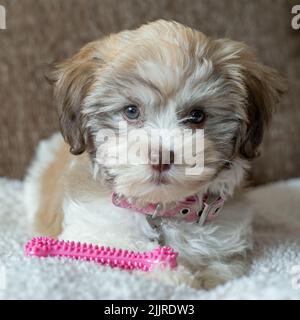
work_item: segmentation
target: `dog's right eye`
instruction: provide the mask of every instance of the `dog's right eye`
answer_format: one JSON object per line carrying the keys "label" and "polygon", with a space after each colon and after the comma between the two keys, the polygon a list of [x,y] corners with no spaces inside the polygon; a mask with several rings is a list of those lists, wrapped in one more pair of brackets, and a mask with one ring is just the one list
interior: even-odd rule
{"label": "dog's right eye", "polygon": [[199,124],[203,122],[205,119],[205,114],[203,110],[199,109],[195,109],[190,112],[189,117],[187,121],[188,122],[195,124]]}
{"label": "dog's right eye", "polygon": [[140,111],[138,107],[134,105],[129,105],[125,107],[124,106],[123,112],[126,118],[130,120],[135,120],[139,118],[140,116]]}

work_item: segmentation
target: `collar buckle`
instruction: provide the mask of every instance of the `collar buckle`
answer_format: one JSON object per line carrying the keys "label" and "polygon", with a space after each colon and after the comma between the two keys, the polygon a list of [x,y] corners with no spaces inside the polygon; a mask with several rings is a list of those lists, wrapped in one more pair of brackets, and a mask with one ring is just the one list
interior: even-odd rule
{"label": "collar buckle", "polygon": [[207,196],[205,196],[203,200],[203,204],[202,208],[199,212],[198,215],[198,219],[196,223],[197,223],[201,226],[205,224],[205,222],[213,219],[217,217],[219,214],[223,206],[225,201],[224,198],[220,197],[217,198],[210,203],[207,202]]}
{"label": "collar buckle", "polygon": [[152,219],[154,219],[159,216],[161,211],[162,211],[163,207],[162,203],[161,202],[157,204],[155,209],[152,215],[151,216]]}

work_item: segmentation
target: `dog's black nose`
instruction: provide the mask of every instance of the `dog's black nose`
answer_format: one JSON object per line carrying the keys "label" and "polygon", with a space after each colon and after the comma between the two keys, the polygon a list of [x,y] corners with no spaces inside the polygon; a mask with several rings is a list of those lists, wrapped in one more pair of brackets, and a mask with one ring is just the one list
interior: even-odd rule
{"label": "dog's black nose", "polygon": [[[160,172],[168,171],[171,167],[173,163],[174,165],[174,152],[170,150],[169,159],[164,160],[166,159],[163,156],[163,152],[161,148],[160,147],[159,152],[158,163],[154,164],[151,164],[152,168],[156,171]],[[163,163],[166,162],[168,163]],[[166,158],[168,158],[167,156]]]}

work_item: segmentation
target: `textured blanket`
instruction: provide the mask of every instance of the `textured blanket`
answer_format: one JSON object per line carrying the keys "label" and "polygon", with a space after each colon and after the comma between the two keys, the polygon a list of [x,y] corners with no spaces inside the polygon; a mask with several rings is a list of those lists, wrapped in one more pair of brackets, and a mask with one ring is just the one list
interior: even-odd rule
{"label": "textured blanket", "polygon": [[23,187],[22,182],[0,178],[0,299],[7,299],[300,299],[300,179],[291,180],[262,187],[249,191],[249,196],[257,208],[254,220],[254,233],[255,245],[250,272],[241,278],[229,282],[210,291],[197,291],[184,286],[174,288],[127,272],[96,265],[92,263],[51,258],[28,258],[24,256],[24,244],[30,238],[28,234],[23,202]]}

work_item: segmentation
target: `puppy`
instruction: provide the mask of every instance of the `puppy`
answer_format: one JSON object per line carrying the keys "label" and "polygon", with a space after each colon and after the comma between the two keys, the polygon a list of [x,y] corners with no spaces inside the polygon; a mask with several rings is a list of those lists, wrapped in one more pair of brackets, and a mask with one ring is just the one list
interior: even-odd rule
{"label": "puppy", "polygon": [[[46,144],[42,144],[26,178],[25,200],[35,230],[38,234],[135,250],[149,250],[160,245],[169,245],[179,252],[179,267],[174,271],[157,269],[149,275],[173,284],[185,284],[198,288],[210,288],[244,274],[247,269],[247,254],[251,248],[251,206],[239,191],[250,163],[257,156],[265,128],[284,88],[282,80],[275,71],[259,63],[245,44],[225,39],[215,40],[207,37],[202,33],[177,23],[159,20],[132,31],[124,31],[86,45],[75,56],[55,65],[49,77],[54,86],[55,99],[63,138],[55,136]],[[191,155],[182,162],[174,160],[181,151],[176,143],[168,144],[162,139],[166,135],[160,130],[181,132],[188,129],[192,134],[182,144],[185,149],[190,149],[203,160],[201,170],[196,174],[188,174],[187,169],[197,168],[196,157]],[[131,150],[137,135],[142,132],[160,139],[158,143],[150,146],[144,134],[140,141],[140,161],[151,158],[151,162],[115,161],[114,151],[119,150],[118,156],[136,153]],[[202,139],[196,142],[202,146],[195,151],[194,138],[198,131]],[[100,139],[104,131],[117,139]],[[163,161],[163,153],[169,160]]]}

